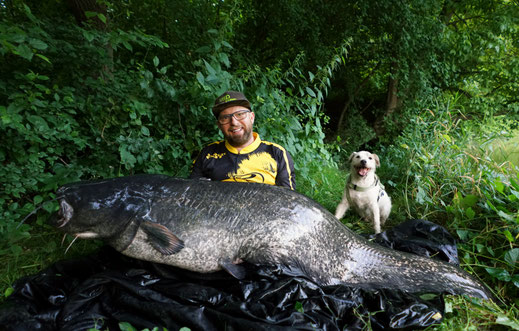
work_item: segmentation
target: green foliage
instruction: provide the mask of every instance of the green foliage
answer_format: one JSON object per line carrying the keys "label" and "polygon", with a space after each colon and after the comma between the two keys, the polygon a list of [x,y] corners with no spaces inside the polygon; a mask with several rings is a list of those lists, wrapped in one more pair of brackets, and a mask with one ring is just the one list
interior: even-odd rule
{"label": "green foliage", "polygon": [[465,110],[457,105],[457,99],[447,99],[438,102],[433,110],[424,110],[421,116],[414,118],[404,132],[384,154],[392,165],[380,177],[389,179],[403,190],[401,198],[396,198],[397,209],[405,212],[409,218],[426,218],[446,226],[452,233],[456,233],[460,239],[460,256],[465,266],[471,269],[492,286],[499,295],[514,300],[519,292],[519,275],[517,271],[517,262],[519,251],[519,189],[518,166],[507,162],[497,162],[492,158],[494,145],[508,135],[509,139],[515,139],[510,136],[514,131],[509,128],[511,123],[504,119],[492,119],[482,122],[468,121],[464,119]]}
{"label": "green foliage", "polygon": [[[2,179],[0,195],[0,251],[16,255],[22,251],[21,242],[30,236],[34,217],[19,227],[18,222],[43,202],[54,198],[53,192],[64,183],[84,179],[109,177],[139,173],[164,173],[179,176],[187,176],[193,156],[207,143],[221,138],[210,109],[215,97],[229,89],[242,90],[248,95],[257,114],[257,128],[262,138],[284,145],[294,156],[299,177],[306,177],[310,170],[307,165],[310,161],[333,162],[324,142],[323,128],[327,120],[321,108],[334,72],[345,61],[347,42],[312,72],[302,70],[303,53],[293,60],[288,70],[283,70],[281,64],[264,69],[248,63],[225,38],[232,36],[238,8],[230,8],[229,16],[223,12],[219,19],[224,24],[218,29],[208,29],[201,33],[197,45],[192,39],[181,46],[191,54],[170,58],[158,56],[171,48],[169,44],[135,26],[122,30],[112,18],[110,29],[99,30],[89,23],[79,27],[68,16],[54,17],[49,9],[33,4],[38,16],[26,5],[10,8],[14,14],[10,16],[4,11],[0,25],[2,49],[0,58],[11,65],[0,67],[0,75],[7,78],[0,83],[0,127],[3,145],[0,149],[0,175]],[[42,224],[57,207],[56,201],[45,204],[36,215],[36,224]],[[86,17],[106,21],[106,17],[94,12],[86,12]],[[116,7],[121,4],[107,4]]]}
{"label": "green foliage", "polygon": [[[127,322],[122,322],[118,324],[121,331],[140,331],[129,323]],[[149,328],[142,329],[141,331],[168,331],[168,329],[167,328],[163,328],[155,327],[150,330]],[[181,328],[180,327],[179,331],[190,331],[190,329],[185,327]]]}

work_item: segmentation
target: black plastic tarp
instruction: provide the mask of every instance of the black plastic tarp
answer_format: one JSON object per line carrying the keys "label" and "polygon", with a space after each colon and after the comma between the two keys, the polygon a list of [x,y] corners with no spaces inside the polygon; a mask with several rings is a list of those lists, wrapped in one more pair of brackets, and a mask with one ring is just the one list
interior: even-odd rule
{"label": "black plastic tarp", "polygon": [[[94,254],[79,259],[59,261],[40,273],[19,279],[13,286],[15,290],[0,307],[0,330],[87,330],[91,328],[102,330],[119,330],[119,322],[127,322],[139,330],[158,326],[173,330],[185,327],[196,330],[361,330],[367,326],[373,329],[417,329],[441,322],[444,305],[442,295],[422,295],[405,293],[398,290],[360,289],[341,285],[321,287],[304,278],[285,274],[282,267],[270,268],[247,265],[247,279],[239,281],[226,273],[199,274],[164,265],[127,258],[106,245]],[[455,241],[444,228],[425,220],[411,220],[383,233],[370,236],[372,240],[389,247],[458,263]]]}

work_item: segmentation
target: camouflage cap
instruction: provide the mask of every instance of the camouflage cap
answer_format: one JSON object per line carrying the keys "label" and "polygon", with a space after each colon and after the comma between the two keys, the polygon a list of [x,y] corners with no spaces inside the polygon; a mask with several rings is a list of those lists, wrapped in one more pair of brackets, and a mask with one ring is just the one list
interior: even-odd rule
{"label": "camouflage cap", "polygon": [[224,93],[215,100],[215,103],[212,109],[214,116],[217,117],[221,111],[229,107],[233,106],[237,106],[237,105],[245,107],[251,110],[251,105],[250,103],[243,93],[235,91],[227,91]]}

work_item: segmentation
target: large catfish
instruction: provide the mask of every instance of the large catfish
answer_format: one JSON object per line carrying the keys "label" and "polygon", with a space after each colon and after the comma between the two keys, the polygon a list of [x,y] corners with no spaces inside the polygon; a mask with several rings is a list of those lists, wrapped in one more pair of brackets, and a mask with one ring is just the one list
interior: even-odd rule
{"label": "large catfish", "polygon": [[327,210],[307,197],[285,188],[259,184],[218,182],[180,179],[161,175],[140,175],[97,181],[68,184],[58,190],[60,209],[52,223],[65,232],[81,238],[101,238],[123,254],[136,258],[170,265],[202,273],[207,273],[224,269],[240,279],[244,276],[241,262],[246,261],[254,264],[281,265],[298,272],[321,285],[345,284],[358,287],[399,289],[410,292],[443,292],[473,296],[487,299],[491,296],[485,287],[474,278],[456,266],[432,259],[385,248],[373,243],[354,233],[341,223]]}

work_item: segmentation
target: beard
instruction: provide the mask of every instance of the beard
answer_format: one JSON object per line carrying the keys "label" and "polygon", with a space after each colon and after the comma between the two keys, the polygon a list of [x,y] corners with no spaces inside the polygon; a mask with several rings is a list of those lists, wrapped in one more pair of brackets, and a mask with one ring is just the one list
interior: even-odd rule
{"label": "beard", "polygon": [[250,141],[252,134],[252,128],[243,126],[243,131],[241,135],[226,134],[225,137],[228,142],[228,143],[234,147],[240,147]]}

